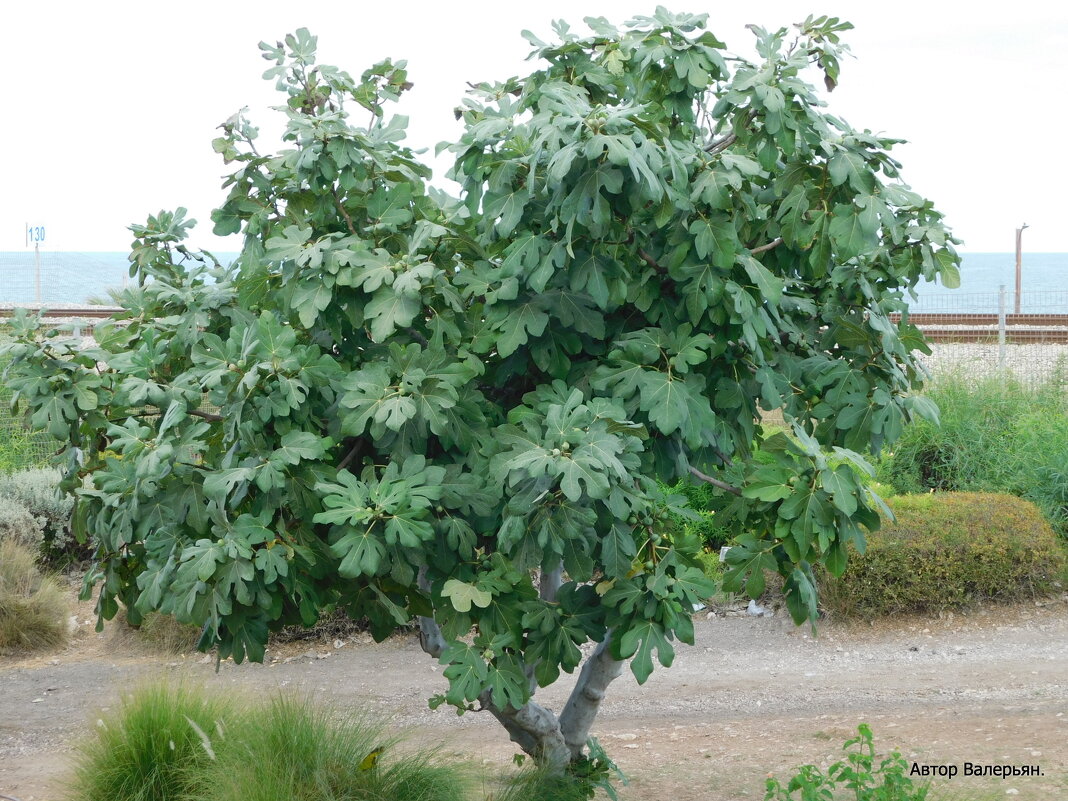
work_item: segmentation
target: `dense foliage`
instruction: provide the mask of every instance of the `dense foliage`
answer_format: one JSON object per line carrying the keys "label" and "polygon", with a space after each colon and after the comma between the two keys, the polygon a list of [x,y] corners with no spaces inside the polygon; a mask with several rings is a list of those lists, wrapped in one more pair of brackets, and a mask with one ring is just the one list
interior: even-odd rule
{"label": "dense foliage", "polygon": [[1062,535],[1068,535],[1068,401],[1062,373],[1043,385],[1028,387],[1008,376],[982,378],[960,375],[943,376],[927,390],[927,396],[940,407],[941,425],[935,426],[924,420],[909,428],[879,464],[880,477],[902,492],[938,490],[1011,493],[1035,502]]}
{"label": "dense foliage", "polygon": [[[192,222],[178,209],[133,227],[132,276],[118,324],[98,330],[99,347],[84,352],[63,339],[42,341],[34,318],[17,319],[9,381],[39,427],[68,443],[69,486],[79,494],[76,529],[95,538],[96,566],[86,579],[102,617],[160,610],[203,626],[202,644],[225,657],[261,659],[267,631],[338,606],[370,619],[377,638],[418,616],[424,648],[445,663],[448,704],[489,709],[523,748],[551,762],[579,760],[603,690],[627,660],[639,682],[674,658],[673,639],[692,641],[691,607],[715,589],[693,560],[702,543],[674,523],[686,509],[657,485],[696,476],[716,487],[716,515],[740,537],[729,559],[728,585],[759,594],[765,568],[785,576],[786,601],[797,622],[816,616],[813,563],[841,573],[851,544],[879,522],[878,503],[853,471],[932,404],[913,394],[921,377],[911,351],[924,346],[916,327],[890,318],[920,277],[955,282],[958,261],[937,211],[900,181],[890,139],[855,129],[827,112],[802,73],[815,65],[829,89],[838,81],[842,22],[812,17],[792,31],[755,29],[757,61],[729,55],[700,16],[657,11],[619,28],[592,18],[585,38],[559,23],[555,44],[528,36],[544,66],[525,78],[478,85],[457,111],[466,129],[451,151],[459,201],[427,186],[428,171],[402,143],[405,119],[386,115],[385,103],[411,87],[403,61],[378,63],[359,78],[314,62],[316,40],[304,30],[261,48],[287,104],[283,150],[261,152],[256,129],[241,113],[227,121],[213,146],[233,168],[214,231],[244,236],[242,254],[230,268],[183,244]],[[588,641],[599,642],[560,718],[530,700],[534,691],[578,667]],[[780,410],[794,436],[765,436],[760,410]]]}
{"label": "dense foliage", "polygon": [[1056,590],[1065,576],[1066,555],[1063,545],[1034,503],[1005,494],[943,492],[890,498],[887,502],[896,518],[868,537],[866,553],[853,559],[846,574],[821,582],[822,598],[837,613],[869,617],[899,613],[940,612],[967,607],[981,601],[1030,599]]}

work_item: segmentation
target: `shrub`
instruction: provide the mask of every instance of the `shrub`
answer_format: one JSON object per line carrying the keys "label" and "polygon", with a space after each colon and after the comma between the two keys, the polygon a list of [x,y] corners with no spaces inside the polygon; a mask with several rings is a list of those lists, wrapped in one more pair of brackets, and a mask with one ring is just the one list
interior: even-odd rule
{"label": "shrub", "polygon": [[17,501],[9,498],[0,497],[0,541],[6,541],[15,542],[27,548],[34,554],[39,554],[43,538],[43,529],[39,520],[33,516],[25,506]]}
{"label": "shrub", "polygon": [[927,394],[940,408],[941,426],[921,421],[908,427],[890,455],[883,459],[879,467],[879,478],[902,492],[913,493],[931,490],[993,492],[1006,492],[1033,500],[1062,533],[1068,534],[1068,395],[1054,382],[1032,389],[1010,378],[978,378],[952,375],[940,379]]}
{"label": "shrub", "polygon": [[0,653],[11,651],[32,651],[56,647],[65,643],[68,636],[68,605],[63,590],[52,578],[42,575],[36,564],[32,551],[15,541],[0,539]]}
{"label": "shrub", "polygon": [[234,706],[224,699],[187,686],[171,686],[160,683],[143,686],[127,697],[117,709],[99,721],[94,735],[81,743],[69,798],[81,801],[173,801],[190,798],[189,792],[200,768],[211,761],[215,747],[226,742],[227,722],[234,718]]}
{"label": "shrub", "polygon": [[37,520],[43,533],[42,555],[50,559],[58,558],[66,554],[81,556],[81,550],[70,533],[70,521],[74,498],[59,491],[60,471],[53,468],[35,468],[0,476],[0,499],[10,499],[24,506]]}
{"label": "shrub", "polygon": [[384,736],[380,727],[354,715],[338,718],[309,703],[280,698],[246,716],[235,725],[227,747],[217,749],[217,759],[198,772],[192,797],[217,801],[339,801],[343,799],[375,799],[379,801],[461,801],[467,798],[467,783],[462,769],[439,760],[432,751],[400,752],[395,738]]}
{"label": "shrub", "polygon": [[929,788],[927,784],[915,785],[909,776],[909,764],[896,749],[877,764],[872,733],[867,723],[858,726],[858,736],[847,741],[842,748],[847,752],[846,758],[831,765],[825,773],[813,765],[801,766],[785,786],[772,776],[765,783],[765,801],[830,801],[835,796],[834,791],[840,788],[849,790],[848,797],[857,801],[924,801],[928,796]]}
{"label": "shrub", "polygon": [[986,599],[1011,600],[1049,593],[1065,569],[1064,547],[1036,507],[1026,500],[1003,494],[933,493],[890,498],[887,503],[896,515],[896,522],[884,521],[882,529],[869,535],[866,552],[861,556],[852,549],[847,570],[840,579],[825,573],[820,594],[826,606],[837,613],[864,617],[897,613],[955,609]]}

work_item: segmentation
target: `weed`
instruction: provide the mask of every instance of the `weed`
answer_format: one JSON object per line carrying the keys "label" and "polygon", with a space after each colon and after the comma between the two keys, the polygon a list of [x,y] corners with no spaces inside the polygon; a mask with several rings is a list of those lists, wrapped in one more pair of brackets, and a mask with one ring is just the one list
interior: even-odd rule
{"label": "weed", "polygon": [[877,763],[871,729],[866,723],[858,727],[858,736],[847,741],[843,747],[846,757],[830,766],[825,773],[813,764],[801,766],[793,777],[784,785],[777,778],[770,777],[766,780],[764,801],[833,801],[835,789],[847,789],[856,801],[926,801],[930,789],[927,784],[916,786],[908,775],[908,763],[896,750]]}

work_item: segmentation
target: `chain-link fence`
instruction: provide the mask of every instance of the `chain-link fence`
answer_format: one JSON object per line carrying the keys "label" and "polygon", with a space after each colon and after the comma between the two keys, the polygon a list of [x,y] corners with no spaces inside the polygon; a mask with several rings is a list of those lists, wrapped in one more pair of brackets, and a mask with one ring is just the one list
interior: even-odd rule
{"label": "chain-link fence", "polygon": [[0,307],[42,305],[51,308],[87,305],[97,300],[112,305],[107,293],[111,289],[121,289],[129,280],[129,262],[126,253],[74,253],[25,250],[27,251],[0,252]]}
{"label": "chain-link fence", "polygon": [[1068,387],[1068,290],[1025,292],[1019,294],[1004,290],[991,293],[950,293],[926,295],[910,307],[910,320],[921,329],[931,343],[933,353],[923,359],[935,380],[940,375],[951,373],[980,377],[1006,376],[1031,386],[1053,382]]}

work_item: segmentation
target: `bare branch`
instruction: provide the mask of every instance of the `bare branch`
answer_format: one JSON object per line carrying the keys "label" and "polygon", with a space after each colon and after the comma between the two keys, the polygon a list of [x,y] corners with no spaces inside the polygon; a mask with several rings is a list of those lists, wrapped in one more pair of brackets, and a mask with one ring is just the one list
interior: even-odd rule
{"label": "bare branch", "polygon": [[[737,141],[738,138],[737,133],[733,132],[719,139],[714,141],[705,147],[705,151],[711,155],[717,154],[725,150]],[[747,127],[756,118],[756,110],[750,109],[746,115],[743,127]]]}
{"label": "bare branch", "polygon": [[741,490],[716,478],[709,476],[690,465],[689,472],[696,477],[718,488],[736,495],[741,496]]}
{"label": "bare branch", "polygon": [[751,254],[758,254],[769,251],[783,244],[783,239],[779,237],[768,243],[750,250]]}

